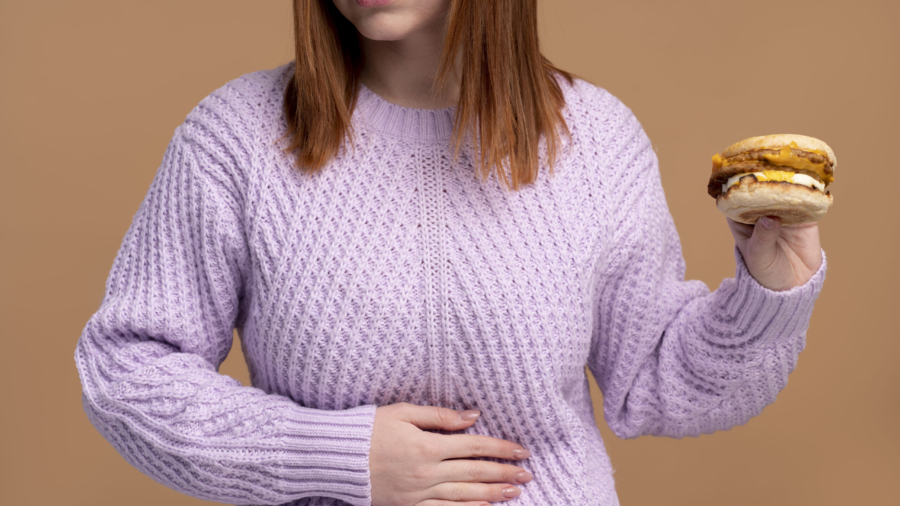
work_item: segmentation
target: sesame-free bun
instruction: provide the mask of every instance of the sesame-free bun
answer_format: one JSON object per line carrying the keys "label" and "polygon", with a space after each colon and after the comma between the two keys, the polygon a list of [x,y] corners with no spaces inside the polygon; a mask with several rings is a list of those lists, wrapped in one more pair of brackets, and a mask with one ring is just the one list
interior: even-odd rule
{"label": "sesame-free bun", "polygon": [[734,221],[753,225],[760,216],[780,216],[783,225],[791,225],[817,221],[823,217],[832,203],[832,197],[830,193],[798,184],[778,181],[757,181],[754,176],[746,176],[716,198],[716,204],[719,210]]}
{"label": "sesame-free bun", "polygon": [[729,158],[745,152],[763,149],[780,149],[791,144],[791,142],[796,142],[797,148],[803,150],[810,150],[815,149],[825,152],[831,165],[832,169],[836,168],[836,159],[833,150],[824,142],[815,138],[797,134],[774,134],[763,136],[753,137],[745,139],[730,146],[723,151],[720,156],[723,158]]}

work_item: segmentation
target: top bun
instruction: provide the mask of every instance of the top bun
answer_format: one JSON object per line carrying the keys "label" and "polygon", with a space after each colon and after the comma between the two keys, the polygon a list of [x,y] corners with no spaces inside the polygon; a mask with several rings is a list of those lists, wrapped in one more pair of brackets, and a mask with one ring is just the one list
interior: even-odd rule
{"label": "top bun", "polygon": [[764,149],[780,149],[791,144],[791,142],[796,142],[797,149],[808,150],[816,149],[825,152],[832,167],[832,169],[836,168],[836,159],[833,150],[824,142],[818,139],[812,137],[796,134],[775,134],[748,138],[734,144],[725,149],[720,155],[723,158],[728,158],[749,151]]}

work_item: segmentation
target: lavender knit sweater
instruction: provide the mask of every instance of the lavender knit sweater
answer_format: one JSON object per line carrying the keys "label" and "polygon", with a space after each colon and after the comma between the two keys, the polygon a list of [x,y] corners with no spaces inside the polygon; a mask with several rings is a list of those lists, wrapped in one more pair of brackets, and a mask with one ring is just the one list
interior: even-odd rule
{"label": "lavender knit sweater", "polygon": [[[712,292],[700,281],[684,281],[685,264],[660,181],[657,156],[635,115],[613,95],[584,81],[563,85],[567,104],[564,114],[572,133],[551,178],[544,167],[537,182],[517,192],[505,191],[493,177],[482,183],[473,172],[471,143],[453,164],[450,140],[454,109],[426,110],[395,106],[363,87],[353,118],[358,149],[342,151],[318,176],[299,175],[275,142],[286,129],[280,100],[292,63],[236,78],[204,99],[178,127],[112,265],[101,304],[80,335],[74,355],[83,386],[83,407],[94,426],[130,463],[159,482],[194,497],[239,504],[370,505],[368,455],[375,407],[398,402],[482,410],[481,419],[464,432],[513,440],[532,452],[524,461],[489,460],[520,465],[535,474],[509,506],[618,505],[609,460],[595,422],[584,365],[589,367],[604,392],[604,418],[618,437],[699,435],[743,424],[776,399],[803,348],[813,304],[824,282],[825,263],[806,285],[783,292],[769,291],[752,278],[736,249],[737,273]],[[240,332],[253,387],[216,372],[230,350],[234,327]]]}

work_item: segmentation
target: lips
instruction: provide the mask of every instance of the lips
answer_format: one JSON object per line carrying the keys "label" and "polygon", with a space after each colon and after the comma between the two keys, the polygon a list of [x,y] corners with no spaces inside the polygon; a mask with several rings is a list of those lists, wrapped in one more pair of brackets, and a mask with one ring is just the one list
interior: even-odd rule
{"label": "lips", "polygon": [[381,7],[389,4],[394,0],[355,0],[358,5],[362,7]]}

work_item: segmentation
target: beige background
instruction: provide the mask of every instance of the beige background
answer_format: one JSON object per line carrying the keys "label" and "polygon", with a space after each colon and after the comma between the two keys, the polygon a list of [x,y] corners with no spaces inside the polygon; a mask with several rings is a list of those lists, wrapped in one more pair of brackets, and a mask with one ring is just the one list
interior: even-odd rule
{"label": "beige background", "polygon": [[[898,333],[898,219],[894,153],[900,134],[900,29],[900,1],[880,1],[645,1],[542,0],[540,21],[544,52],[553,62],[613,92],[636,112],[658,151],[668,201],[683,242],[689,275],[714,287],[733,274],[732,239],[706,188],[711,154],[744,137],[774,133],[803,133],[828,141],[840,159],[833,190],[835,205],[819,226],[830,267],[808,334],[808,345],[779,400],[745,426],[698,438],[617,440],[598,419],[606,439],[622,505],[898,504],[900,467]],[[0,146],[2,169],[2,320],[0,448],[0,501],[4,504],[145,505],[201,503],[157,484],[127,464],[89,423],[82,410],[73,353],[79,333],[98,306],[117,249],[157,169],[173,130],[205,95],[241,74],[278,65],[291,59],[289,1],[250,2],[213,0],[130,2],[107,0],[0,2]],[[238,346],[234,348],[221,372],[248,381]]]}

